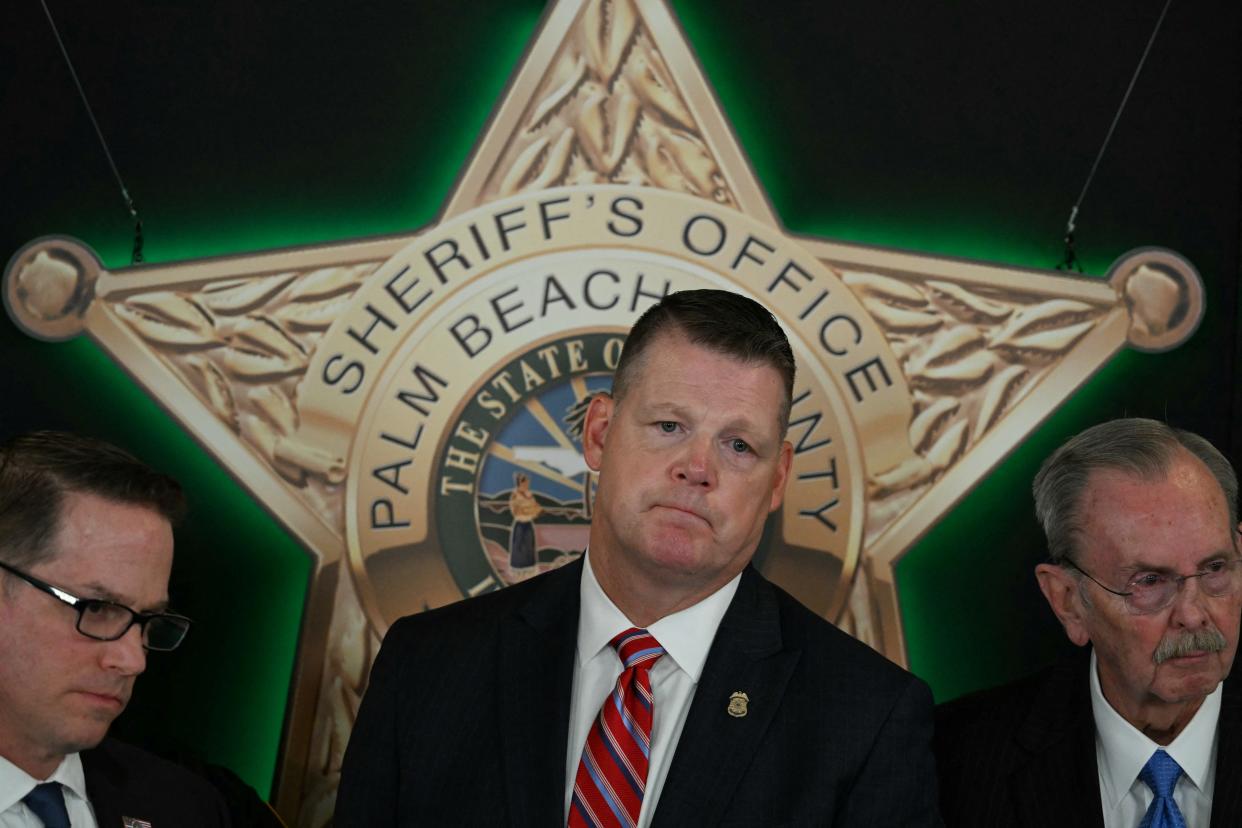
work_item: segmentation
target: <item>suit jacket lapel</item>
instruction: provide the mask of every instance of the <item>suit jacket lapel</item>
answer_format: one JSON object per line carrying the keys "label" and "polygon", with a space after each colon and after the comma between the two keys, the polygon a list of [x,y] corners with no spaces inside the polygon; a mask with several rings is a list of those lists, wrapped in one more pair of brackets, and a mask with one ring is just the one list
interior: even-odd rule
{"label": "suit jacket lapel", "polygon": [[1232,681],[1226,680],[1223,690],[1222,703],[1218,726],[1217,752],[1214,789],[1210,824],[1211,828],[1232,828],[1242,823],[1242,786],[1236,783],[1242,776],[1242,676]]}
{"label": "suit jacket lapel", "polygon": [[1095,749],[1095,732],[1091,703],[1088,670],[1089,660],[1084,656],[1057,667],[1051,672],[1016,737],[1017,743],[1030,753],[1029,761],[1013,773],[1013,781],[1016,809],[1022,825],[1041,828],[1049,825],[1102,827],[1103,821]]}
{"label": "suit jacket lapel", "polygon": [[87,794],[98,825],[102,828],[121,825],[123,817],[122,811],[121,792],[126,786],[127,770],[104,750],[86,750],[80,754],[83,765]]}
{"label": "suit jacket lapel", "polygon": [[528,602],[501,624],[499,678],[505,784],[511,824],[519,825],[563,824],[568,727],[579,611],[579,583],[583,565],[581,560],[539,578],[540,584]]}
{"label": "suit jacket lapel", "polygon": [[[654,814],[653,827],[692,824],[718,823],[781,702],[787,684],[800,656],[800,650],[782,650],[779,610],[772,589],[749,567],[743,574],[738,590],[723,618],[705,664]],[[733,717],[727,712],[731,694],[741,691],[750,697],[745,717]]]}

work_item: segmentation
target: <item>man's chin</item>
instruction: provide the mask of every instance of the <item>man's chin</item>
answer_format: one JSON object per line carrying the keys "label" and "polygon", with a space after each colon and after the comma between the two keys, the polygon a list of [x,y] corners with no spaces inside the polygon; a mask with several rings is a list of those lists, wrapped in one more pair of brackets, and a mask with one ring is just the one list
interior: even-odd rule
{"label": "man's chin", "polygon": [[1160,695],[1169,701],[1185,702],[1204,698],[1215,690],[1228,672],[1222,669],[1218,654],[1206,654],[1203,658],[1195,657],[1180,659],[1169,659],[1160,666],[1162,682],[1167,689]]}

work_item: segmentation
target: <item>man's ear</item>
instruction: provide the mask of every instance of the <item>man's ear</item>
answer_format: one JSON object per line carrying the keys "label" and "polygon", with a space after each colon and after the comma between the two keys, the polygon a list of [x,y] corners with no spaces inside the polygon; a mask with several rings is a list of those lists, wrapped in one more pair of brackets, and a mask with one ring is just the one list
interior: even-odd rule
{"label": "man's ear", "polygon": [[582,434],[583,456],[589,468],[593,471],[599,471],[602,463],[606,437],[617,407],[616,401],[608,393],[598,393],[590,401],[584,420]]}
{"label": "man's ear", "polygon": [[1034,571],[1040,588],[1054,613],[1062,625],[1069,639],[1078,646],[1085,646],[1090,640],[1085,621],[1086,610],[1080,591],[1079,580],[1059,565],[1045,563],[1037,566]]}

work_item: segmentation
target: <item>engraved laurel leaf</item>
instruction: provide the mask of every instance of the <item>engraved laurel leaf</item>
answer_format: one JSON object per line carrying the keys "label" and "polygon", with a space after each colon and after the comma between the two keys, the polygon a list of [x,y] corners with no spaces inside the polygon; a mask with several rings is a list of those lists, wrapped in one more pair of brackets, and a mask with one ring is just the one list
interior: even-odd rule
{"label": "engraved laurel leaf", "polygon": [[963,358],[949,363],[930,366],[911,374],[910,379],[911,387],[940,393],[962,393],[987,381],[994,370],[996,359],[994,355],[987,351],[976,351]]}
{"label": "engraved laurel leaf", "polygon": [[635,50],[631,60],[626,63],[626,76],[637,95],[649,109],[663,116],[663,119],[690,131],[695,128],[693,117],[676,91],[669,74],[657,52],[647,49],[641,51]]}
{"label": "engraved laurel leaf", "polygon": [[503,180],[500,189],[501,196],[511,195],[522,190],[539,190],[552,186],[563,177],[572,154],[575,134],[573,129],[567,127],[562,130],[554,143],[542,135],[520,154]]}
{"label": "engraved laurel leaf", "polygon": [[283,459],[280,452],[284,437],[266,416],[260,416],[253,414],[245,414],[242,419],[242,432],[249,442],[258,449],[274,470],[294,486],[301,487],[306,484],[306,470]]}
{"label": "engraved laurel leaf", "polygon": [[1067,348],[1092,326],[1086,322],[1097,312],[1092,306],[1079,301],[1067,299],[1054,299],[1023,308],[1013,315],[1009,320],[991,339],[991,347],[1017,351],[1034,351],[1046,353],[1056,353]]}
{"label": "engraved laurel leaf", "polygon": [[932,479],[937,472],[937,468],[922,457],[917,456],[907,460],[895,467],[875,475],[869,482],[870,497],[874,500],[883,498],[891,494],[916,487]]}
{"label": "engraved laurel leaf", "polygon": [[862,300],[865,307],[875,320],[886,330],[896,333],[927,333],[942,327],[945,318],[937,313],[894,306],[865,294]]}
{"label": "engraved laurel leaf", "polygon": [[960,420],[948,428],[933,444],[925,456],[928,462],[939,471],[947,468],[959,459],[965,450],[968,442],[969,430],[968,421]]}
{"label": "engraved laurel leaf", "polygon": [[282,436],[287,436],[296,431],[298,424],[298,416],[292,400],[279,386],[267,385],[252,389],[249,395],[258,413]]}
{"label": "engraved laurel leaf", "polygon": [[301,332],[327,330],[349,305],[350,295],[345,295],[318,302],[304,302],[287,304],[277,309],[273,316],[291,330]]}
{"label": "engraved laurel leaf", "polygon": [[849,271],[842,274],[843,279],[857,294],[880,300],[884,303],[915,308],[925,307],[928,303],[924,294],[914,287],[900,280],[872,273]]}
{"label": "engraved laurel leaf", "polygon": [[526,128],[528,132],[533,132],[546,124],[570,99],[585,77],[587,69],[585,59],[579,54],[573,62],[565,80],[540,102],[533,112]]}
{"label": "engraved laurel leaf", "polygon": [[275,453],[277,459],[322,478],[330,484],[339,484],[345,480],[345,458],[334,455],[317,446],[311,445],[291,437],[276,442]]}
{"label": "engraved laurel leaf", "polygon": [[594,82],[583,88],[587,98],[578,116],[577,131],[580,143],[590,160],[592,168],[605,177],[611,177],[624,158],[637,126],[640,107],[638,100],[629,89],[627,84],[623,79],[611,96]]}
{"label": "engraved laurel leaf", "polygon": [[215,322],[211,315],[194,301],[178,293],[161,291],[131,297],[123,302],[114,306],[116,313],[145,339],[153,344],[180,350],[191,350],[215,347],[221,343],[215,333]]}
{"label": "engraved laurel leaf", "polygon": [[985,339],[982,333],[972,326],[960,325],[937,333],[922,355],[913,361],[910,369],[916,373],[933,367],[946,365],[960,360],[984,347]]}
{"label": "engraved laurel leaf", "polygon": [[274,380],[299,373],[305,369],[306,355],[301,345],[276,322],[269,318],[260,316],[251,316],[239,323],[228,339],[229,349],[223,357],[223,363],[229,373],[243,380],[253,382]]}
{"label": "engraved laurel leaf", "polygon": [[308,272],[295,283],[289,294],[289,302],[312,302],[353,292],[366,276],[376,268],[376,263],[365,263],[351,266],[323,268]]}
{"label": "engraved laurel leaf", "polygon": [[1067,350],[1073,345],[1094,326],[1093,320],[1080,323],[1024,335],[1017,335],[1007,338],[996,337],[992,344],[993,348],[1010,352],[1021,357],[1033,358],[1054,356]]}
{"label": "engraved laurel leaf", "polygon": [[692,135],[652,123],[645,123],[643,128],[644,146],[644,161],[651,179],[660,187],[712,198],[718,201],[726,198],[715,162],[703,144]]}
{"label": "engraved laurel leaf", "polygon": [[584,15],[583,24],[589,51],[591,66],[598,78],[610,86],[636,30],[637,16],[631,0],[614,0],[614,2],[590,2]]}
{"label": "engraved laurel leaf", "polygon": [[945,425],[960,409],[960,403],[956,398],[945,397],[936,400],[921,411],[913,420],[909,429],[911,443],[917,452],[922,453],[926,451],[934,438],[938,435]]}
{"label": "engraved laurel leaf", "polygon": [[926,283],[933,294],[948,311],[958,318],[967,321],[981,323],[999,323],[1008,317],[1013,311],[1011,307],[978,295],[957,284],[933,280]]}
{"label": "engraved laurel leaf", "polygon": [[207,285],[200,294],[202,303],[214,313],[225,316],[240,315],[260,307],[282,290],[296,277],[296,273],[283,273],[259,278],[249,277],[227,280]]}
{"label": "engraved laurel leaf", "polygon": [[206,399],[212,411],[235,432],[239,430],[238,410],[228,380],[214,363],[199,356],[187,358],[186,364],[189,369],[191,381],[200,391]]}
{"label": "engraved laurel leaf", "polygon": [[995,375],[989,383],[976,419],[973,439],[977,441],[996,423],[1018,395],[1019,391],[1029,375],[1029,371],[1024,365],[1010,365]]}

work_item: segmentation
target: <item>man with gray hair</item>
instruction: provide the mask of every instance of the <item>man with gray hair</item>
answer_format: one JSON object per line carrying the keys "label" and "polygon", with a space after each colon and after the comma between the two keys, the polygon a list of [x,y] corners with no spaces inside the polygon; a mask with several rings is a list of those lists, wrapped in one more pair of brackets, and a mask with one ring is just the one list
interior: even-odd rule
{"label": "man with gray hair", "polygon": [[1202,437],[1147,419],[1121,419],[1094,426],[1068,441],[1048,458],[1033,482],[1036,511],[1047,537],[1049,561],[1035,568],[1039,586],[1071,642],[1089,651],[1025,680],[944,704],[938,711],[936,746],[943,814],[949,826],[1078,825],[1112,828],[1172,828],[1242,825],[1242,693],[1235,682],[1226,682],[1237,648],[1242,600],[1236,475],[1226,458]]}

